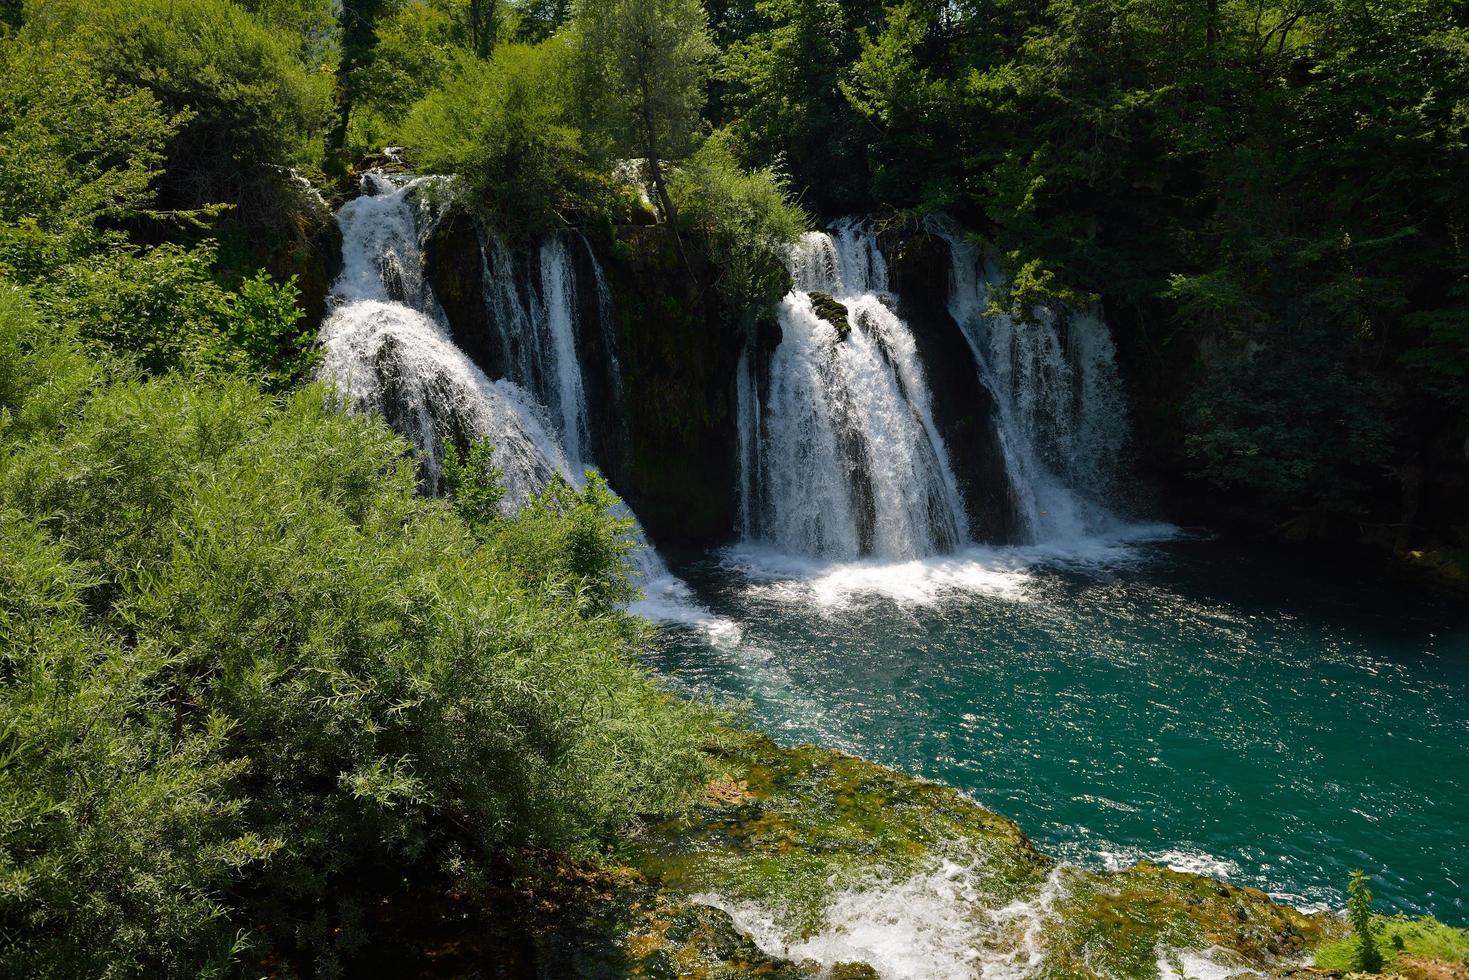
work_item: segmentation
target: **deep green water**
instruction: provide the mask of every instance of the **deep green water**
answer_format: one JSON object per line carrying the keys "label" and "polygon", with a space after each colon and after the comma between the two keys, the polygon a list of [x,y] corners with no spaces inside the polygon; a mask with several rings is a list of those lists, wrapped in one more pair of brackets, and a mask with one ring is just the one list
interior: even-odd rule
{"label": "deep green water", "polygon": [[1051,855],[1100,868],[1147,857],[1261,888],[1296,905],[1340,907],[1349,870],[1360,865],[1374,875],[1381,907],[1469,923],[1469,614],[1462,603],[1345,572],[1333,565],[1248,553],[1208,540],[1181,540],[1091,553],[1085,562],[1020,551],[992,550],[953,560],[891,567],[795,567],[753,552],[712,556],[678,569],[713,613],[738,623],[743,637],[714,643],[700,633],[669,630],[655,666],[679,688],[750,702],[752,720],[786,744],[814,741],[963,789],[986,806],[1015,819]]}

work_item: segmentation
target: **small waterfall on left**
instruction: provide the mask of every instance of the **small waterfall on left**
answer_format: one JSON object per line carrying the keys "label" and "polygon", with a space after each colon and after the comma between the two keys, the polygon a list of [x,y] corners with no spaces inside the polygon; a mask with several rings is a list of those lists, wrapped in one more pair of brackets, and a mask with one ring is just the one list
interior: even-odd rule
{"label": "small waterfall on left", "polygon": [[[362,193],[337,213],[343,237],[343,268],[330,297],[331,311],[320,333],[324,355],[320,373],[358,410],[378,412],[421,450],[426,484],[437,490],[444,442],[487,439],[495,448],[495,464],[504,471],[506,513],[513,513],[557,475],[579,486],[589,465],[589,417],[575,337],[576,279],[562,238],[550,237],[539,250],[540,277],[534,289],[514,278],[507,248],[492,239],[482,248],[485,303],[509,358],[505,378],[491,379],[454,341],[425,271],[424,246],[437,225],[439,193],[447,182],[441,177],[397,177],[373,173],[364,175]],[[686,585],[670,573],[639,527],[635,578],[648,597],[633,610],[650,618],[702,627],[718,640],[738,632],[694,603]],[[610,303],[598,268],[598,305],[605,317]]]}
{"label": "small waterfall on left", "polygon": [[428,192],[437,178],[397,179],[371,173],[364,178],[364,194],[345,205],[337,215],[343,235],[343,269],[330,295],[332,310],[320,333],[324,354],[321,371],[357,409],[377,411],[420,448],[429,486],[437,486],[442,443],[450,439],[489,439],[496,448],[496,462],[505,472],[507,510],[520,506],[556,474],[571,478],[570,466],[546,414],[519,386],[504,380],[492,381],[454,344],[423,272],[421,229],[431,228],[432,204]]}

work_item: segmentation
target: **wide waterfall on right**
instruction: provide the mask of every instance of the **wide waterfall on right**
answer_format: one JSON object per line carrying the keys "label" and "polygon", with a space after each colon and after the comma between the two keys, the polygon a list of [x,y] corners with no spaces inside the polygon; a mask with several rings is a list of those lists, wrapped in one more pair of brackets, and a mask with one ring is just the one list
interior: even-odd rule
{"label": "wide waterfall on right", "polygon": [[[771,353],[747,350],[740,364],[741,534],[745,542],[812,559],[898,561],[955,553],[975,543],[964,495],[935,415],[934,401],[913,332],[901,316],[878,233],[870,223],[848,218],[824,232],[810,232],[790,253],[793,288],[777,309],[781,340]],[[990,313],[989,294],[999,275],[976,247],[939,218],[926,225],[949,246],[952,266],[946,306],[972,354],[976,380],[992,398],[991,426],[1002,454],[1006,492],[1018,519],[1013,543],[1062,547],[1132,531],[1116,514],[1127,435],[1126,407],[1108,326],[1096,312],[1037,310],[1027,317]]]}

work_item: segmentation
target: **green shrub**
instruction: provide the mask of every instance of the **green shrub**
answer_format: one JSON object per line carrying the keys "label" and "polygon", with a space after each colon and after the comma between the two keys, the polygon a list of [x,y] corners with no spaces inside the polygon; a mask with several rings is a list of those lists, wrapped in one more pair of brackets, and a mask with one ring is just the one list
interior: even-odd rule
{"label": "green shrub", "polygon": [[[1390,970],[1402,955],[1457,965],[1469,965],[1469,930],[1449,926],[1431,917],[1411,918],[1400,915],[1389,917],[1374,916],[1373,921],[1383,968]],[[1323,946],[1314,956],[1314,964],[1320,969],[1345,972],[1360,970],[1358,936],[1354,934],[1348,938]]]}
{"label": "green shrub", "polygon": [[[67,341],[40,339],[0,296],[0,418],[33,420],[0,428],[0,765],[0,933],[0,973],[35,976],[182,975],[221,969],[242,944],[312,958],[328,971],[356,940],[350,910],[373,907],[373,881],[400,880],[405,868],[442,868],[461,883],[487,877],[534,848],[588,854],[636,814],[675,811],[695,795],[706,777],[707,717],[658,690],[635,663],[643,631],[610,605],[627,587],[615,568],[627,553],[599,494],[557,491],[481,543],[446,502],[421,498],[407,447],[378,421],[331,412],[325,393],[311,388],[278,405],[241,381],[207,385],[174,378],[99,386]],[[70,362],[72,379],[35,386],[40,371]],[[611,570],[599,592],[590,580]]]}
{"label": "green shrub", "polygon": [[300,61],[300,39],[227,0],[37,0],[22,34],[77,46],[109,83],[150,92],[168,113],[189,113],[167,146],[167,170],[160,184],[161,202],[172,208],[199,208],[219,201],[240,206],[236,219],[255,226],[283,220],[279,211],[292,200],[293,186],[282,169],[321,159],[320,141],[333,109],[333,79],[319,67],[309,71]]}
{"label": "green shrub", "polygon": [[453,21],[447,12],[430,3],[412,2],[381,18],[374,26],[376,41],[371,57],[357,72],[354,81],[359,94],[354,104],[348,137],[350,150],[358,154],[377,150],[400,139],[399,131],[408,112],[433,89],[454,64]]}
{"label": "green shrub", "polygon": [[784,178],[773,169],[746,171],[740,167],[726,134],[720,133],[706,140],[694,154],[671,174],[670,191],[682,221],[709,244],[720,271],[720,294],[739,313],[775,303],[790,287],[784,259],[789,249],[811,225],[808,215],[791,200]]}
{"label": "green shrub", "polygon": [[310,338],[300,331],[302,315],[294,282],[278,285],[262,272],[243,282],[237,291],[227,291],[214,279],[215,251],[209,243],[193,248],[165,244],[149,250],[118,246],[78,260],[58,270],[35,290],[54,321],[66,324],[80,336],[132,361],[142,372],[153,375],[179,370],[198,374],[228,372],[252,376],[268,390],[278,392],[303,381],[314,362]]}
{"label": "green shrub", "polygon": [[153,200],[151,183],[163,158],[163,149],[186,115],[170,117],[150,92],[107,82],[81,54],[62,45],[13,38],[0,41],[0,272],[29,280],[97,247],[106,224],[128,220],[146,212]]}
{"label": "green shrub", "polygon": [[570,119],[567,52],[558,40],[533,46],[521,44],[502,45],[488,61],[461,54],[441,85],[416,106],[404,126],[404,137],[416,163],[426,172],[453,173],[463,180],[478,205],[497,227],[511,233],[536,233],[556,225],[560,211],[577,203],[588,178],[581,134]]}
{"label": "green shrub", "polygon": [[1377,972],[1383,965],[1383,956],[1377,945],[1376,939],[1380,928],[1374,918],[1371,907],[1373,898],[1368,879],[1364,872],[1359,869],[1353,871],[1349,882],[1347,916],[1353,930],[1355,942],[1353,965],[1358,971]]}

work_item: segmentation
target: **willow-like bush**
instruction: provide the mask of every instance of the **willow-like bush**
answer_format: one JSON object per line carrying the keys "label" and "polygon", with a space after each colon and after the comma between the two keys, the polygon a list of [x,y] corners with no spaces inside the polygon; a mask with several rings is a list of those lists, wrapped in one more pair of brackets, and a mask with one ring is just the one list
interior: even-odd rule
{"label": "willow-like bush", "polygon": [[[180,975],[223,970],[246,946],[309,949],[329,962],[353,935],[319,910],[371,902],[368,882],[399,868],[448,868],[460,880],[484,879],[534,848],[585,855],[638,814],[676,810],[703,784],[708,717],[659,691],[635,664],[644,631],[623,614],[578,601],[585,583],[562,581],[537,553],[534,568],[517,565],[528,532],[578,540],[589,533],[583,507],[537,508],[530,523],[476,538],[448,503],[420,497],[406,446],[378,421],[336,413],[317,388],[276,403],[242,381],[208,386],[176,379],[113,382],[65,341],[47,341],[11,297],[0,314],[0,727],[0,975]],[[556,535],[558,512],[580,523]]]}

